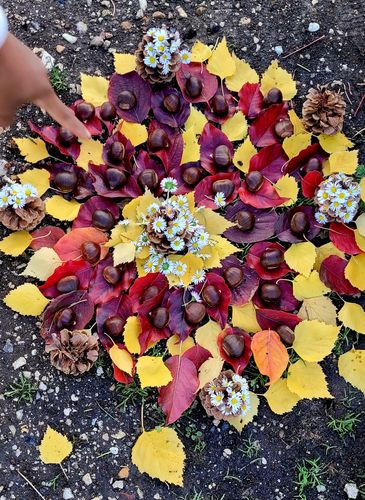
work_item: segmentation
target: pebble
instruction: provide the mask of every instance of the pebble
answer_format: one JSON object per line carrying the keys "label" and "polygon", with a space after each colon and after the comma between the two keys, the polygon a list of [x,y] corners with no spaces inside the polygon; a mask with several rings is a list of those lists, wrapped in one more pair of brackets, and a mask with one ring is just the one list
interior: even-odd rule
{"label": "pebble", "polygon": [[124,487],[124,481],[120,480],[113,482],[113,488],[116,489],[123,489]]}
{"label": "pebble", "polygon": [[344,488],[344,491],[349,499],[355,499],[358,497],[359,491],[357,485],[354,483],[347,483]]}
{"label": "pebble", "polygon": [[90,475],[90,473],[87,473],[82,477],[82,481],[88,486],[92,484],[92,479]]}
{"label": "pebble", "polygon": [[231,453],[232,455],[232,450],[231,450],[227,448],[223,450],[223,456],[226,458],[230,457]]}
{"label": "pebble", "polygon": [[315,22],[310,22],[312,23],[309,23],[308,27],[308,31],[311,32],[316,32],[320,29],[320,25],[319,24]]}
{"label": "pebble", "polygon": [[127,31],[131,30],[132,28],[132,24],[129,20],[121,22],[121,28]]}
{"label": "pebble", "polygon": [[239,22],[240,25],[247,25],[251,23],[251,18],[247,17],[242,17]]}
{"label": "pebble", "polygon": [[111,447],[110,450],[109,450],[111,454],[116,455],[120,452],[119,451],[118,447]]}
{"label": "pebble", "polygon": [[38,387],[40,389],[38,390],[45,391],[47,390],[47,385],[42,382],[41,381]]}
{"label": "pebble", "polygon": [[87,24],[82,21],[81,21],[77,23],[76,26],[77,31],[81,34],[85,34],[88,30],[88,28]]}
{"label": "pebble", "polygon": [[12,342],[8,339],[7,339],[3,348],[3,352],[8,353],[12,353],[14,349]]}
{"label": "pebble", "polygon": [[179,5],[176,8],[176,9],[178,13],[181,18],[187,18],[188,16],[184,9]]}
{"label": "pebble", "polygon": [[16,370],[20,368],[26,364],[26,359],[23,357],[19,357],[18,359],[14,361],[12,365],[14,369],[15,370]]}
{"label": "pebble", "polygon": [[16,416],[18,420],[22,420],[23,416],[23,410],[19,410],[17,411],[16,412]]}
{"label": "pebble", "polygon": [[65,40],[71,44],[75,44],[77,41],[77,37],[72,35],[68,33],[64,33],[62,36]]}
{"label": "pebble", "polygon": [[326,490],[326,486],[322,484],[319,485],[318,484],[316,488],[319,493],[327,491]]}
{"label": "pebble", "polygon": [[202,15],[206,10],[206,7],[204,6],[198,6],[196,10],[196,14],[198,15]]}
{"label": "pebble", "polygon": [[91,39],[90,44],[90,46],[93,46],[98,47],[103,45],[104,43],[104,39],[100,36],[95,36]]}
{"label": "pebble", "polygon": [[283,50],[282,46],[276,46],[275,45],[274,50],[279,57],[283,52]]}
{"label": "pebble", "polygon": [[65,488],[63,491],[63,499],[65,500],[69,500],[74,498],[74,496],[70,488]]}
{"label": "pebble", "polygon": [[153,11],[152,18],[158,19],[161,19],[166,18],[166,14],[160,11],[155,11],[154,13]]}
{"label": "pebble", "polygon": [[62,54],[64,52],[65,48],[65,46],[61,45],[57,45],[56,48],[56,52],[60,54]]}
{"label": "pebble", "polygon": [[267,465],[267,459],[264,457],[263,456],[261,460],[263,465]]}

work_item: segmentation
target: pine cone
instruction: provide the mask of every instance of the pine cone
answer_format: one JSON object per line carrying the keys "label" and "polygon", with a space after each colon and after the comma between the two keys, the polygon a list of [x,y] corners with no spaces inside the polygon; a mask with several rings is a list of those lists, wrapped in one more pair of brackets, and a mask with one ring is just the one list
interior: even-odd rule
{"label": "pine cone", "polygon": [[303,105],[302,114],[303,123],[307,130],[315,134],[320,134],[333,135],[342,130],[345,113],[346,104],[341,94],[341,93],[329,90],[327,86],[317,87],[317,89],[311,88],[307,94],[307,98]]}
{"label": "pine cone", "polygon": [[29,198],[29,200],[23,208],[15,208],[17,209],[10,208],[0,209],[0,222],[6,227],[14,231],[21,230],[31,230],[38,226],[45,216],[45,205],[42,199],[37,197]]}
{"label": "pine cone", "polygon": [[144,35],[135,53],[136,57],[136,70],[142,78],[148,81],[152,84],[158,83],[169,82],[173,79],[180,66],[180,56],[178,51],[174,52],[171,56],[170,65],[170,72],[166,75],[162,73],[162,65],[159,63],[156,68],[151,68],[145,65],[144,59],[147,54],[144,50],[146,44],[153,40],[152,36]]}
{"label": "pine cone", "polygon": [[77,376],[90,370],[94,363],[98,359],[99,346],[97,338],[89,334],[84,330],[80,330],[70,331],[64,328],[59,335],[53,333],[52,340],[45,346],[45,352],[50,354],[50,359],[52,366],[68,375],[72,375]]}
{"label": "pine cone", "polygon": [[[154,230],[153,225],[154,222],[157,217],[161,217],[164,218],[167,226],[171,226],[178,215],[178,210],[168,216],[166,212],[166,208],[162,205],[157,212],[151,217],[147,225],[146,230],[149,240],[151,244],[158,252],[163,253],[169,253],[171,254],[180,252],[175,250],[171,247],[171,243],[166,237],[163,233],[158,232]],[[192,233],[185,228],[176,234],[176,235],[184,240],[185,244],[188,244],[192,237]]]}

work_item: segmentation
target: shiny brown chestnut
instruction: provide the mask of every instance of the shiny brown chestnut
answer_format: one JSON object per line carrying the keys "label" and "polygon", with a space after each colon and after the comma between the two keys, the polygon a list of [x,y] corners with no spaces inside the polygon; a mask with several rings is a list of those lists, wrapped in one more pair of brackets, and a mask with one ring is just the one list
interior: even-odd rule
{"label": "shiny brown chestnut", "polygon": [[60,172],[55,175],[54,179],[54,183],[57,189],[63,193],[69,193],[73,191],[76,186],[77,182],[77,177],[76,173],[71,171],[72,172]]}
{"label": "shiny brown chestnut", "polygon": [[187,322],[192,325],[196,325],[200,323],[204,318],[206,314],[206,307],[203,303],[195,302],[189,302],[185,307],[184,316]]}
{"label": "shiny brown chestnut", "polygon": [[220,145],[215,148],[215,150],[213,154],[213,158],[216,165],[222,169],[226,168],[231,164],[232,160],[231,153],[227,145]]}
{"label": "shiny brown chestnut", "polygon": [[251,171],[246,174],[245,180],[246,186],[248,190],[249,191],[253,193],[257,192],[262,186],[264,182],[264,178],[261,172],[259,171]]}
{"label": "shiny brown chestnut", "polygon": [[293,125],[290,120],[290,119],[286,118],[282,118],[284,119],[281,119],[276,123],[274,128],[275,132],[278,136],[279,137],[285,139],[283,138],[289,137],[293,135],[294,129]]}
{"label": "shiny brown chestnut", "polygon": [[159,182],[158,176],[155,170],[151,169],[146,169],[140,173],[138,177],[138,182],[141,188],[143,189],[147,188],[152,191],[158,186]]}
{"label": "shiny brown chestnut", "polygon": [[81,253],[83,258],[91,264],[93,265],[97,263],[99,261],[101,252],[101,248],[99,244],[89,241],[88,242],[84,242],[81,246]]}
{"label": "shiny brown chestnut", "polygon": [[219,193],[217,192],[222,192],[225,196],[227,199],[233,193],[234,189],[234,183],[229,179],[219,179],[221,180],[214,181],[212,185],[212,190],[214,194]]}
{"label": "shiny brown chestnut", "polygon": [[243,231],[248,231],[252,230],[255,224],[255,215],[249,211],[245,210],[238,211],[235,217],[235,220],[239,228]]}
{"label": "shiny brown chestnut", "polygon": [[278,104],[282,102],[283,102],[283,97],[282,93],[280,89],[273,87],[275,88],[270,89],[264,98],[263,103],[265,107],[267,107],[273,104]]}
{"label": "shiny brown chestnut", "polygon": [[229,334],[224,337],[222,344],[222,348],[226,355],[230,358],[239,358],[243,353],[245,348],[244,339],[239,335],[233,334]]}
{"label": "shiny brown chestnut", "polygon": [[61,330],[64,328],[72,328],[72,327],[75,323],[76,316],[74,311],[70,308],[64,308],[56,313],[54,318],[54,322],[57,330]]}
{"label": "shiny brown chestnut", "polygon": [[295,212],[290,221],[290,228],[293,234],[296,235],[301,236],[307,232],[310,226],[309,220],[307,215],[303,212]]}
{"label": "shiny brown chestnut", "polygon": [[67,129],[63,127],[60,127],[58,134],[61,144],[67,147],[71,145],[77,141],[77,137],[72,132]]}
{"label": "shiny brown chestnut", "polygon": [[100,116],[102,120],[107,121],[111,121],[115,119],[116,115],[116,109],[114,105],[108,101],[106,101],[101,105],[100,110]]}
{"label": "shiny brown chestnut", "polygon": [[125,172],[116,168],[108,168],[106,171],[106,177],[107,183],[109,187],[111,190],[118,189],[122,187],[126,184],[127,180],[127,176]]}
{"label": "shiny brown chestnut", "polygon": [[148,139],[147,144],[149,148],[152,152],[156,152],[169,147],[169,139],[167,133],[162,129],[157,128],[150,133]]}
{"label": "shiny brown chestnut", "polygon": [[200,168],[198,167],[187,167],[182,174],[182,177],[185,183],[191,186],[195,186],[201,179],[202,177],[202,173]]}
{"label": "shiny brown chestnut", "polygon": [[319,159],[314,157],[315,158],[312,158],[302,167],[301,172],[304,175],[312,171],[321,171],[322,167],[322,163]]}
{"label": "shiny brown chestnut", "polygon": [[79,279],[78,277],[74,275],[69,275],[71,276],[66,276],[60,279],[57,284],[56,287],[57,291],[62,294],[64,293],[68,293],[77,290],[79,286]]}
{"label": "shiny brown chestnut", "polygon": [[273,303],[278,302],[281,296],[281,292],[280,288],[277,284],[273,283],[266,283],[261,286],[260,291],[260,295],[263,302],[268,303]]}
{"label": "shiny brown chestnut", "polygon": [[221,299],[219,290],[213,285],[207,285],[202,289],[201,296],[203,300],[208,306],[209,307],[217,307],[219,304]]}
{"label": "shiny brown chestnut", "polygon": [[235,266],[231,266],[224,269],[223,274],[225,280],[228,286],[232,289],[233,289],[237,287],[242,283],[244,278],[244,274],[241,268]]}
{"label": "shiny brown chestnut", "polygon": [[229,109],[227,101],[223,95],[217,95],[212,98],[211,102],[211,106],[214,114],[220,117],[224,116],[228,113]]}
{"label": "shiny brown chestnut", "polygon": [[283,342],[287,345],[292,345],[294,341],[295,337],[294,333],[290,327],[286,325],[280,325],[276,330],[280,337]]}
{"label": "shiny brown chestnut", "polygon": [[107,334],[113,337],[116,337],[121,335],[123,331],[125,325],[125,321],[118,315],[114,315],[110,317],[104,322],[104,323],[103,327]]}
{"label": "shiny brown chestnut", "polygon": [[119,282],[122,276],[122,272],[120,268],[109,265],[111,266],[106,266],[103,270],[102,275],[103,273],[103,278],[110,284],[114,286],[115,285]]}
{"label": "shiny brown chestnut", "polygon": [[79,103],[75,106],[75,114],[79,120],[85,123],[86,122],[90,121],[95,115],[95,108],[93,104],[84,101]]}
{"label": "shiny brown chestnut", "polygon": [[115,225],[115,219],[112,213],[108,210],[96,209],[98,210],[95,210],[92,216],[92,222],[93,226],[99,229],[104,231],[108,231],[112,229]]}
{"label": "shiny brown chestnut", "polygon": [[178,95],[173,93],[171,93],[164,97],[163,101],[163,105],[166,111],[170,112],[171,113],[177,113],[180,109],[180,100]]}
{"label": "shiny brown chestnut", "polygon": [[124,144],[118,141],[114,141],[110,146],[107,154],[110,160],[117,163],[121,163],[123,161],[125,154],[125,149]]}
{"label": "shiny brown chestnut", "polygon": [[164,328],[168,323],[169,319],[169,312],[167,308],[165,307],[158,307],[150,312],[149,314],[152,325],[157,328],[160,329]]}
{"label": "shiny brown chestnut", "polygon": [[190,76],[186,81],[185,87],[186,91],[187,94],[192,98],[196,98],[200,96],[202,92],[203,87],[201,79],[198,78],[194,76]]}
{"label": "shiny brown chestnut", "polygon": [[274,248],[269,248],[263,252],[260,258],[260,262],[263,267],[268,270],[274,270],[280,267],[284,262],[284,253],[282,250]]}
{"label": "shiny brown chestnut", "polygon": [[150,300],[154,298],[159,294],[159,290],[157,286],[153,285],[149,285],[142,293],[140,299],[140,303],[142,304],[146,301]]}
{"label": "shiny brown chestnut", "polygon": [[117,99],[117,103],[120,109],[126,111],[133,109],[136,105],[137,101],[136,97],[134,93],[130,91],[123,91],[118,95]]}

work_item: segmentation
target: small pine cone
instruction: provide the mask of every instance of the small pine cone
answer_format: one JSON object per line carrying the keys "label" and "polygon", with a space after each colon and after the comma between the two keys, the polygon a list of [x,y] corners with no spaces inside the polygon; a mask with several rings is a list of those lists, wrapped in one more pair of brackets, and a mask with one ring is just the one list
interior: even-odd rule
{"label": "small pine cone", "polygon": [[212,383],[216,386],[218,390],[224,391],[220,384],[223,378],[231,380],[234,373],[232,370],[227,370],[220,373],[218,377],[211,382],[207,383],[202,389],[199,394],[200,399],[203,406],[208,416],[211,416],[218,420],[229,420],[233,415],[225,415],[217,406],[213,405],[211,401],[211,397],[208,391]]}
{"label": "small pine cone", "polygon": [[303,123],[307,130],[315,134],[320,134],[333,135],[342,130],[345,113],[346,104],[341,94],[341,93],[329,90],[327,86],[317,87],[317,89],[311,88],[307,94],[307,98],[303,105],[302,114]]}
{"label": "small pine cone", "polygon": [[64,328],[59,335],[53,334],[52,339],[45,347],[45,352],[50,354],[50,362],[54,367],[68,375],[72,375],[77,376],[89,371],[98,357],[99,349],[98,339],[83,330],[70,331]]}
{"label": "small pine cone", "polygon": [[42,199],[37,197],[29,198],[29,199],[26,205],[22,208],[15,208],[17,209],[10,208],[0,209],[0,222],[6,227],[14,231],[21,230],[32,230],[37,226],[38,226],[45,216],[45,205]]}
{"label": "small pine cone", "polygon": [[170,65],[170,72],[166,75],[162,73],[162,65],[158,64],[156,68],[151,68],[145,65],[144,60],[146,54],[144,52],[144,48],[146,44],[152,41],[152,37],[145,35],[139,44],[137,49],[135,53],[136,57],[136,70],[142,78],[151,83],[151,84],[164,83],[170,82],[174,77],[180,66],[180,56],[178,51],[174,52],[171,56]]}

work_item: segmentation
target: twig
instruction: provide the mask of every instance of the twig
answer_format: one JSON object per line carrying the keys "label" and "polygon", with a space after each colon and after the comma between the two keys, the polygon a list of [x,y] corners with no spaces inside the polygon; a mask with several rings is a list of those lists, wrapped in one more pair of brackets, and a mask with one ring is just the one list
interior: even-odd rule
{"label": "twig", "polygon": [[356,117],[361,108],[363,103],[365,99],[365,92],[362,96],[362,97],[355,111],[353,116]]}
{"label": "twig", "polygon": [[282,57],[282,59],[285,59],[291,56],[292,55],[304,50],[314,44],[324,39],[326,35],[322,35],[322,36],[317,38],[313,40],[307,44],[297,49]]}
{"label": "twig", "polygon": [[310,73],[311,71],[311,70],[302,65],[298,63],[297,62],[297,66],[301,68]]}
{"label": "twig", "polygon": [[17,473],[25,480],[38,495],[38,496],[44,500],[46,500],[46,499],[34,485],[28,478],[17,469],[16,468]]}
{"label": "twig", "polygon": [[114,17],[116,12],[116,8],[115,4],[113,0],[110,0],[113,8],[112,15],[112,17]]}
{"label": "twig", "polygon": [[364,131],[365,133],[365,128],[362,129],[357,132],[356,133],[353,137],[350,138],[353,139],[358,135],[363,133]]}
{"label": "twig", "polygon": [[69,480],[69,478],[64,468],[61,463],[59,464],[62,471],[62,472],[67,480],[68,482]]}
{"label": "twig", "polygon": [[98,401],[96,401],[97,406],[106,414],[111,418],[116,421],[118,421],[118,419],[116,418],[104,408],[100,405]]}

